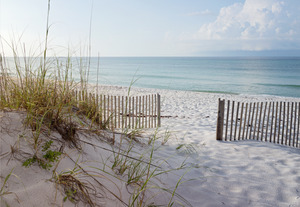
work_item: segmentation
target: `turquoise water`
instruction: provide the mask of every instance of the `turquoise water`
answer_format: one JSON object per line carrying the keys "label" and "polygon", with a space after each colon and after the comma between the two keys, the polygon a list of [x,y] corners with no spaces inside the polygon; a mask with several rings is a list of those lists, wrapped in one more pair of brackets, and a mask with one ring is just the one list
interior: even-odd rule
{"label": "turquoise water", "polygon": [[[226,93],[254,95],[270,95],[290,97],[300,97],[300,57],[264,58],[221,58],[213,57],[209,58],[205,57],[102,57],[99,62],[99,83],[106,85],[129,86],[134,76],[139,79],[133,84],[134,87],[153,88],[190,91]],[[92,57],[90,75],[90,83],[96,83],[98,59]]]}
{"label": "turquoise water", "polygon": [[[100,57],[100,59],[96,58],[91,58],[89,77],[89,83],[97,83],[97,69],[99,60],[99,70],[98,83],[104,85],[129,86],[132,80],[136,80],[132,87],[153,88],[201,92],[224,93],[254,95],[266,95],[290,97],[296,97],[300,98],[300,57],[265,58],[232,58],[210,57]],[[79,58],[72,59],[74,69],[78,64]],[[79,82],[79,76],[74,70],[73,76]],[[62,64],[67,61],[63,58],[61,58]],[[86,68],[88,64],[84,60]],[[13,62],[12,57],[10,61]]]}

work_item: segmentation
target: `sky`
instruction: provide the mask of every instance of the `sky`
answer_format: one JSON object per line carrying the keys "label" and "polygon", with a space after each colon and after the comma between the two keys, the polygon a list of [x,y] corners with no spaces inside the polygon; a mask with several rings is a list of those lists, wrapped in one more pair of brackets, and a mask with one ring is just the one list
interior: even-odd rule
{"label": "sky", "polygon": [[[73,56],[84,56],[89,55],[89,45],[91,45],[91,56],[210,56],[300,56],[300,0],[208,0],[204,1],[196,0],[153,0],[149,1],[129,0],[51,0],[50,5],[49,25],[50,25],[48,41],[49,54],[59,56],[65,56],[69,54]],[[12,57],[12,47],[16,48],[20,57],[26,50],[26,55],[38,54],[43,50],[46,31],[48,0],[0,0],[0,52]]]}

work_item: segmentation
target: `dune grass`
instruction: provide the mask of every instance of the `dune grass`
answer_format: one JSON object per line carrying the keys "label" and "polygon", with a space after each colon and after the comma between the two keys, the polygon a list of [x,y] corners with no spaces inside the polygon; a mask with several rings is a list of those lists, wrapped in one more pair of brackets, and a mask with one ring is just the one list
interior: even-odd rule
{"label": "dune grass", "polygon": [[[97,110],[99,108],[96,101],[80,100],[76,99],[74,95],[78,88],[86,94],[92,91],[88,85],[90,58],[79,58],[75,60],[80,64],[75,64],[71,54],[64,58],[48,57],[47,53],[50,47],[48,43],[50,4],[49,0],[48,5],[46,35],[42,52],[26,54],[26,48],[15,44],[9,44],[14,54],[13,58],[7,59],[3,53],[0,57],[0,111],[26,111],[26,117],[23,124],[31,130],[31,137],[20,136],[19,139],[24,139],[30,148],[32,153],[28,154],[19,149],[17,145],[11,146],[11,152],[0,155],[0,159],[17,154],[21,155],[20,162],[23,166],[41,167],[41,170],[52,170],[54,176],[45,179],[53,182],[57,190],[63,197],[61,205],[65,202],[70,202],[76,205],[99,206],[109,193],[124,206],[172,206],[176,202],[182,205],[191,206],[188,201],[175,192],[182,182],[183,176],[192,169],[181,163],[180,167],[166,170],[162,167],[169,158],[158,158],[154,155],[157,149],[157,140],[162,139],[162,146],[171,138],[168,129],[160,139],[158,129],[154,130],[153,135],[149,137],[148,144],[141,153],[134,149],[138,139],[144,129],[137,128],[132,130],[125,128],[121,132],[119,141],[115,140],[115,131],[106,130],[110,117],[105,120],[99,118],[101,111]],[[83,150],[85,145],[89,145],[111,153],[110,157],[99,160],[89,160],[79,163],[79,157],[85,153]],[[160,180],[160,175],[179,170],[185,171],[179,178],[173,189],[165,188]],[[99,178],[104,179],[119,189],[116,179],[131,189],[129,200],[124,200],[121,195],[112,191],[105,185],[100,182]],[[73,160],[74,168],[57,171],[58,165],[66,158]],[[8,206],[5,200],[5,195],[9,192],[5,192],[3,187],[8,180],[12,173],[13,169],[6,177],[0,192],[1,202]],[[155,198],[162,194],[167,192],[169,200],[165,203],[155,203]],[[110,148],[81,139],[82,135],[95,139],[110,146]],[[64,148],[70,148],[77,152],[78,158],[75,162]],[[194,147],[182,145],[177,150],[184,149],[192,153]],[[80,75],[80,81],[76,83],[73,75],[76,73]],[[53,195],[53,200],[57,200],[57,195]],[[127,95],[130,95],[130,85]],[[60,136],[53,136],[54,132]],[[18,51],[24,51],[20,55]],[[89,166],[84,164],[89,162]],[[34,166],[35,161],[38,165]]]}

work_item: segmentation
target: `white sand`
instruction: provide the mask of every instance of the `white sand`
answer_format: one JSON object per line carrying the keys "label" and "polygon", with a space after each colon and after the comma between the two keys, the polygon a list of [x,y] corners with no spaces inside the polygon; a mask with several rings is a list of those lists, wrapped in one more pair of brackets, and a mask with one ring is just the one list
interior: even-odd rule
{"label": "white sand", "polygon": [[[221,142],[215,140],[215,131],[216,127],[218,98],[239,101],[250,102],[278,100],[283,101],[300,101],[300,99],[290,99],[275,97],[241,96],[222,94],[203,93],[150,89],[132,88],[130,95],[139,95],[153,93],[160,93],[162,97],[162,116],[173,116],[162,120],[161,135],[168,129],[171,133],[171,138],[166,145],[159,148],[155,154],[160,159],[153,164],[158,164],[161,160],[173,155],[164,165],[164,169],[176,168],[187,158],[185,153],[176,154],[175,148],[181,143],[193,143],[199,147],[199,154],[192,154],[185,162],[186,166],[197,166],[186,174],[182,181],[195,178],[199,179],[184,183],[175,191],[182,196],[193,206],[300,206],[300,149],[252,140],[231,142]],[[20,177],[26,188],[26,192],[20,180],[15,177],[11,177],[5,189],[16,194],[22,203],[18,202],[14,194],[4,195],[3,198],[12,206],[49,206],[54,203],[55,187],[52,182],[45,182],[45,180],[51,178],[52,172],[41,169],[35,165],[29,168],[22,167],[19,161],[13,159],[7,164],[9,156],[0,160],[2,178],[6,176],[13,167],[15,167],[13,173]],[[17,139],[19,134],[23,132],[22,123],[20,123],[20,113],[1,113],[0,145],[0,155],[10,150],[8,145],[13,145]],[[121,195],[124,202],[128,201],[132,188],[128,188],[116,178],[112,178],[112,183],[106,179],[100,179],[116,194]],[[83,159],[101,161],[101,154],[104,159],[111,154],[106,151],[86,145],[83,150],[87,153]],[[173,187],[185,170],[180,171],[162,176],[157,183],[164,187]],[[125,95],[129,89],[122,87],[107,87],[103,86],[97,90],[101,93],[116,95]],[[113,200],[104,199],[103,206],[123,206],[107,192],[107,196]],[[59,165],[57,171],[72,167],[72,161],[65,159]],[[155,204],[165,204],[169,197],[159,194],[155,200]],[[24,140],[22,142],[23,150],[30,152]],[[148,146],[138,145],[134,150],[142,150]],[[66,201],[63,206],[73,206],[72,202]],[[62,196],[58,196],[56,204],[60,205]],[[76,161],[76,153],[72,152],[70,156]],[[102,167],[100,163],[92,163],[93,166]],[[11,127],[11,133],[7,133],[6,127]],[[110,149],[105,143],[100,146]],[[94,139],[89,141],[98,144]],[[0,188],[4,180],[0,180]],[[5,128],[3,122],[8,123]],[[82,166],[91,165],[87,163]],[[113,183],[118,183],[117,187]]]}

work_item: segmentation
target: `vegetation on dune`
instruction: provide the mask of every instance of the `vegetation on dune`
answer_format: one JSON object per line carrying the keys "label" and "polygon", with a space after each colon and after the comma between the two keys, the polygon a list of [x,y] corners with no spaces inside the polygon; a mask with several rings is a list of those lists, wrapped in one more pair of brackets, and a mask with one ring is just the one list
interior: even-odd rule
{"label": "vegetation on dune", "polygon": [[[14,110],[27,112],[23,127],[30,129],[32,135],[19,135],[18,141],[22,140],[26,142],[30,148],[32,153],[23,152],[17,143],[11,147],[11,151],[1,154],[0,159],[10,156],[9,161],[12,156],[16,156],[23,167],[40,167],[44,170],[52,170],[52,177],[46,179],[53,182],[58,192],[63,195],[63,202],[70,202],[76,205],[101,206],[103,202],[109,195],[125,206],[173,206],[176,202],[182,205],[190,206],[189,202],[175,192],[178,187],[183,182],[183,175],[191,170],[192,166],[187,167],[184,162],[177,168],[164,170],[162,166],[166,164],[169,158],[159,158],[155,155],[157,148],[157,140],[161,139],[163,145],[171,138],[168,129],[163,136],[159,138],[157,129],[148,141],[148,146],[144,147],[144,151],[137,153],[134,148],[138,136],[143,133],[143,129],[130,130],[125,128],[120,135],[120,140],[116,140],[114,131],[106,130],[110,119],[104,120],[99,118],[101,111],[97,111],[98,106],[96,100],[77,100],[74,96],[76,89],[80,89],[86,94],[90,92],[88,87],[89,69],[90,62],[89,58],[78,58],[80,63],[75,69],[71,53],[65,58],[47,57],[48,46],[50,0],[48,6],[46,37],[43,51],[38,54],[26,54],[26,49],[15,44],[10,45],[14,55],[13,62],[9,62],[5,55],[0,56],[0,111],[7,111]],[[110,157],[95,161],[89,160],[79,163],[79,157],[84,155],[84,145],[89,145],[111,153]],[[164,188],[159,176],[179,170],[184,173],[174,185],[174,189]],[[120,188],[115,180],[121,181],[128,188],[129,200],[123,200],[121,195],[112,191],[109,186],[101,183],[103,179],[117,188]],[[1,202],[8,206],[10,205],[5,200],[5,195],[13,192],[6,192],[3,187],[8,181],[13,172],[13,168],[5,178],[0,192]],[[74,165],[72,169],[66,169],[59,172],[58,167],[63,159],[69,159],[73,161]],[[167,193],[169,200],[165,203],[155,203],[155,198],[162,193]],[[74,161],[71,156],[64,148],[68,147],[77,151],[78,159]],[[96,144],[89,139],[94,139],[106,144],[110,149]],[[183,152],[192,153],[197,150],[189,145]],[[80,81],[75,83],[73,75],[76,71],[80,76]],[[185,145],[181,145],[178,150],[184,149]],[[25,51],[20,55],[18,50]],[[85,141],[81,137],[90,138]],[[57,200],[57,194],[52,199]],[[101,169],[97,163],[101,163]],[[87,163],[91,163],[88,167]]]}

